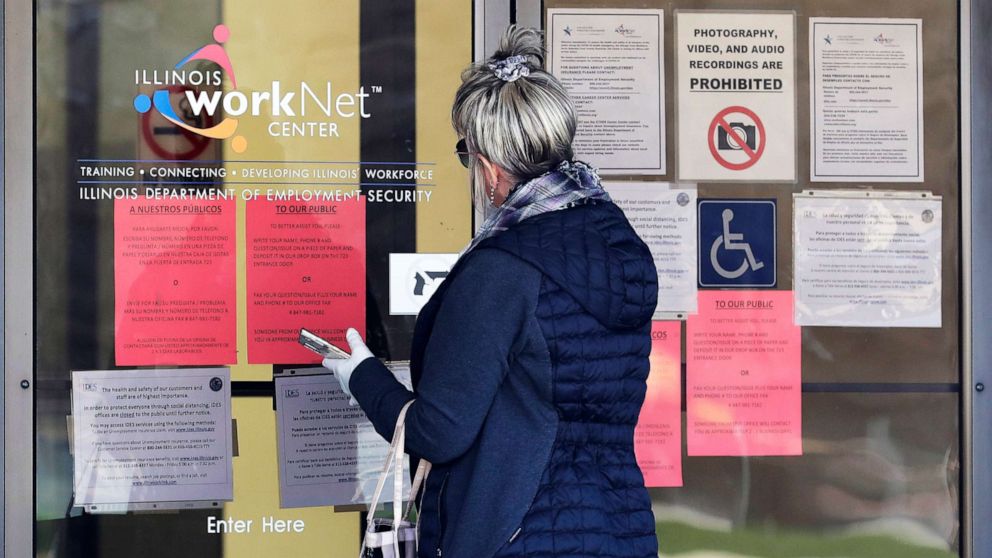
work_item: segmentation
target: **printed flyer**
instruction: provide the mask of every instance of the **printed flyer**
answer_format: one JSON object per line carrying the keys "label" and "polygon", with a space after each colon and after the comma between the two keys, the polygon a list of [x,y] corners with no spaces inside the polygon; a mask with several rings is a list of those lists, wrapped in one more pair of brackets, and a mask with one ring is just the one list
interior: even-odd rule
{"label": "printed flyer", "polygon": [[852,18],[811,18],[809,40],[810,49],[810,180],[816,182],[924,182],[924,124],[922,19]]}
{"label": "printed flyer", "polygon": [[680,180],[701,181],[727,181],[762,180],[792,182],[796,179],[795,15],[791,12],[680,11],[676,14],[676,33],[678,132],[678,172]]}
{"label": "printed flyer", "polygon": [[617,9],[563,8],[547,10],[547,33],[549,44],[548,70],[567,88],[576,108],[578,126],[574,146],[578,158],[595,162],[600,171],[607,174],[666,174],[664,32],[664,11],[657,9]]}
{"label": "printed flyer", "polygon": [[650,368],[645,398],[635,431],[635,453],[645,481],[647,487],[673,487],[682,486],[681,365],[681,321],[655,321],[652,325],[652,351],[650,357]]}
{"label": "printed flyer", "polygon": [[72,375],[72,403],[74,486],[74,504],[96,512],[106,505],[118,505],[117,511],[126,511],[128,505],[157,503],[161,509],[185,507],[183,502],[231,500],[233,495],[231,398],[229,369],[224,368],[74,371]]}
{"label": "printed flyer", "polygon": [[868,197],[861,191],[808,191],[794,195],[794,278],[796,297],[796,323],[805,326],[882,327],[916,327],[939,328],[942,323],[942,197],[912,192],[884,192]]}
{"label": "printed flyer", "polygon": [[365,269],[365,203],[362,197],[334,202],[306,203],[258,200],[247,203],[246,228],[248,359],[250,363],[276,363],[287,364],[320,362],[321,358],[298,344],[299,330],[305,328],[341,348],[347,349],[344,333],[350,327],[356,327],[364,337],[366,284]]}
{"label": "printed flyer", "polygon": [[235,202],[231,200],[184,200],[154,199],[146,198],[115,200],[114,208],[115,361],[118,366],[151,365],[207,365],[236,363],[235,244]]}
{"label": "printed flyer", "polygon": [[[294,369],[292,375],[280,375],[275,378],[276,413],[278,445],[280,508],[364,504],[370,502],[389,447],[388,443],[376,432],[359,406],[349,405],[349,398],[341,389],[339,381],[324,368]],[[410,386],[409,366],[390,363],[389,368],[406,386]],[[409,492],[409,477],[404,473],[404,491]]]}
{"label": "printed flyer", "polygon": [[668,183],[648,182],[609,182],[604,184],[612,199],[622,210],[638,235],[647,245],[652,254],[658,274],[659,289],[657,306],[654,319],[683,319],[697,310],[697,213],[696,208],[697,192],[695,188],[677,188]]}
{"label": "printed flyer", "polygon": [[687,321],[686,348],[687,447],[689,456],[802,455],[801,374],[801,331],[792,323],[794,294],[790,291],[701,291],[699,298],[699,312]]}

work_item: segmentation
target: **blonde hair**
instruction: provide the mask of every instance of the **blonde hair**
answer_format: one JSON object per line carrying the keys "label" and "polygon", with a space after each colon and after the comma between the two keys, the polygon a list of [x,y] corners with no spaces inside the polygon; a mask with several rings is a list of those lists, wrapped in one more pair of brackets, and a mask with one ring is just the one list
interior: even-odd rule
{"label": "blonde hair", "polygon": [[[469,150],[480,153],[493,163],[506,170],[518,182],[546,173],[562,161],[573,159],[572,143],[576,130],[576,119],[573,104],[562,84],[552,75],[544,70],[545,56],[540,32],[534,29],[512,25],[505,31],[494,54],[485,62],[473,64],[463,71],[461,85],[456,93],[451,114],[452,124],[456,132],[466,140]],[[530,73],[512,81],[503,81],[489,66],[512,56],[522,56]],[[473,177],[478,201],[483,200],[477,160],[473,158]]]}

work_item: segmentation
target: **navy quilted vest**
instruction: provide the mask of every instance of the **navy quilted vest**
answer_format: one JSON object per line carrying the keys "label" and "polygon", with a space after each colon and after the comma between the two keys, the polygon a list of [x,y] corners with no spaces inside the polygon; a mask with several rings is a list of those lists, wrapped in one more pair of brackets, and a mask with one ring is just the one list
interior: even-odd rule
{"label": "navy quilted vest", "polygon": [[494,248],[509,252],[538,268],[543,274],[536,314],[549,349],[552,368],[554,405],[559,418],[555,441],[533,501],[514,537],[495,554],[499,557],[657,557],[658,549],[651,503],[633,452],[633,432],[644,398],[650,351],[650,320],[657,298],[657,275],[649,251],[633,231],[622,212],[613,203],[595,203],[534,217],[480,244],[479,249]]}

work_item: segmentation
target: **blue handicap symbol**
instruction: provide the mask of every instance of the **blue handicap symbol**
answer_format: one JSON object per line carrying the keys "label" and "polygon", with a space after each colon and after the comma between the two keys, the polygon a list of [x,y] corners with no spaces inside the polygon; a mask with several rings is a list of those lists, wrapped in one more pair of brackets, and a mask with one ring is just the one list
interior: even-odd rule
{"label": "blue handicap symbol", "polygon": [[698,236],[699,286],[704,287],[776,287],[776,200],[698,200]]}

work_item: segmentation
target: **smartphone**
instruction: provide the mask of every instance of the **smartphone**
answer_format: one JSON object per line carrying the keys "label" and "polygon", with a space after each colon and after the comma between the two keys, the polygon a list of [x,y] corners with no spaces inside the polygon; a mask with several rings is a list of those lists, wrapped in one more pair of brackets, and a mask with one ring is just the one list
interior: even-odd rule
{"label": "smartphone", "polygon": [[345,359],[351,357],[348,353],[332,344],[320,337],[304,328],[300,328],[299,343],[314,352],[326,358],[338,358]]}

